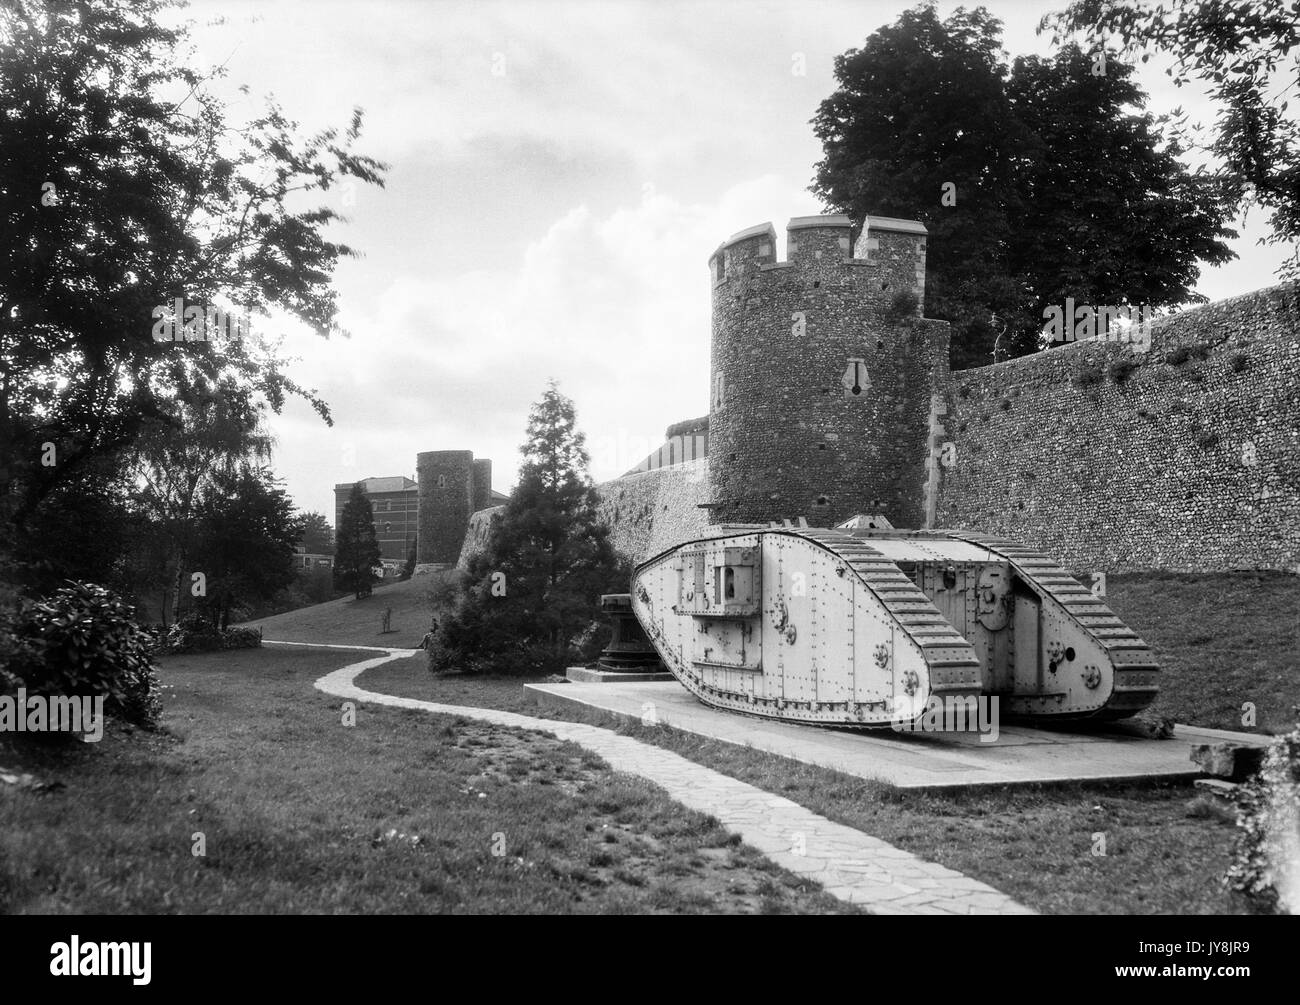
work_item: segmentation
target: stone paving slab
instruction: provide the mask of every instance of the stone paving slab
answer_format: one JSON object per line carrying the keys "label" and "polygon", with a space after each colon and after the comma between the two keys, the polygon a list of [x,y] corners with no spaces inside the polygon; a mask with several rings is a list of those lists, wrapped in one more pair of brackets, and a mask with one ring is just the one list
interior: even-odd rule
{"label": "stone paving slab", "polygon": [[[337,698],[466,717],[503,726],[545,732],[576,743],[604,758],[614,770],[637,774],[664,789],[674,801],[718,819],[722,825],[788,871],[821,884],[831,895],[877,914],[1030,914],[1036,913],[989,886],[936,863],[928,862],[865,833],[823,818],[791,801],[726,776],[665,750],[592,725],[543,719],[497,710],[449,705],[370,692],[354,684],[360,673],[392,660],[409,657],[419,650],[388,650],[320,677],[314,687]],[[610,685],[587,685],[606,691]]]}
{"label": "stone paving slab", "polygon": [[785,723],[709,708],[676,683],[633,683],[595,686],[580,683],[524,685],[525,692],[543,708],[573,706],[601,711],[624,720],[652,720],[680,730],[909,789],[938,789],[984,785],[1038,784],[1079,780],[1146,780],[1193,779],[1203,774],[1190,759],[1190,745],[1225,741],[1264,745],[1269,737],[1177,725],[1174,738],[1159,740],[1134,735],[1121,727],[1083,733],[1003,724],[994,742],[983,742],[976,733],[897,734],[891,730],[852,731]]}

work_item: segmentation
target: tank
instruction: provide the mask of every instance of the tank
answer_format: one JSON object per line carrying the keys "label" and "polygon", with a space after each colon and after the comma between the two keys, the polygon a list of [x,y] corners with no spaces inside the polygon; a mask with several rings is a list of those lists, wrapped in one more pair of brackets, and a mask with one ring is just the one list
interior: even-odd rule
{"label": "tank", "polygon": [[632,580],[633,610],[666,666],[689,691],[710,706],[781,720],[830,726],[888,727],[919,718],[932,701],[997,695],[1002,715],[1039,720],[1128,717],[1149,705],[1158,693],[1159,668],[1149,647],[1098,598],[1046,555],[1012,541],[962,530],[901,530],[879,517],[859,516],[829,530],[785,523],[719,525],[712,535],[685,543],[637,565]]}

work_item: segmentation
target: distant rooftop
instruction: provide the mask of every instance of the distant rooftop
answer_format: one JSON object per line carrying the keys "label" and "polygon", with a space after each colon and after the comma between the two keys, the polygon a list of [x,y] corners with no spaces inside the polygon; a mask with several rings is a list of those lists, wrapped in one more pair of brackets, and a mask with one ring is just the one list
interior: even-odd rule
{"label": "distant rooftop", "polygon": [[[364,492],[368,494],[389,493],[413,490],[417,488],[417,482],[403,476],[390,476],[386,477],[371,477],[360,480]],[[349,491],[354,483],[337,483],[334,489]]]}

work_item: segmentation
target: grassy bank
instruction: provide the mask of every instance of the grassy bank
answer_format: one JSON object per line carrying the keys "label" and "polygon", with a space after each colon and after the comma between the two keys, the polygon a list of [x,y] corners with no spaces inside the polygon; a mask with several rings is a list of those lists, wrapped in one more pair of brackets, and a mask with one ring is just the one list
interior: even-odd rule
{"label": "grassy bank", "polygon": [[45,793],[0,783],[0,910],[11,913],[592,912],[845,912],[851,909],[740,845],[711,818],[686,810],[640,779],[618,774],[579,747],[537,734],[486,726],[455,717],[361,706],[353,727],[343,725],[338,701],[312,689],[313,680],[359,655],[310,649],[260,649],[170,658],[163,663],[167,734],[112,729],[102,742],[54,747],[12,735],[0,738],[0,765],[63,786]]}
{"label": "grassy bank", "polygon": [[[430,625],[431,605],[427,596],[431,577],[421,576],[406,581],[377,585],[370,596],[359,600],[350,596],[250,622],[246,626],[261,628],[264,638],[273,640],[348,645],[371,645],[389,648],[413,648],[419,645]],[[386,609],[391,609],[390,632],[382,633],[382,620]]]}
{"label": "grassy bank", "polygon": [[[1297,718],[1293,708],[1300,700],[1300,576],[1278,573],[1169,574],[1109,576],[1105,601],[1154,649],[1162,666],[1161,692],[1150,712],[1185,723],[1230,730],[1282,733],[1294,728]],[[1253,704],[1257,721],[1252,728],[1243,721],[1245,703]]]}

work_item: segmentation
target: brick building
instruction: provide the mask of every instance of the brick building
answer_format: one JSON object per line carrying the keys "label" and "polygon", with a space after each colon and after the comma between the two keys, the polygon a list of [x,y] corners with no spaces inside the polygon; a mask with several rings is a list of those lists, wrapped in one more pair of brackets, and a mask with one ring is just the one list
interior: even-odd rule
{"label": "brick building", "polygon": [[[416,543],[418,524],[418,487],[416,482],[403,476],[365,478],[360,483],[371,504],[376,535],[382,560],[405,563],[410,550]],[[335,500],[335,528],[340,527],[342,514],[354,483],[343,483],[334,485]]]}

